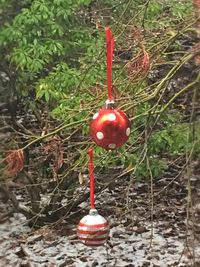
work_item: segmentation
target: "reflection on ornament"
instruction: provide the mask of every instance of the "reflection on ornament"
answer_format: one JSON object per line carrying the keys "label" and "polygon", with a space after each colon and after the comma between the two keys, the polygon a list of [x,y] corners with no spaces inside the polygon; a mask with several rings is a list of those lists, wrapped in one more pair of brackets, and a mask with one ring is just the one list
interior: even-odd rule
{"label": "reflection on ornament", "polygon": [[130,128],[130,122],[127,117],[125,113],[119,109],[105,108],[101,108],[98,113],[97,112],[98,116],[93,116],[93,118],[90,124],[90,134],[94,142],[107,150],[112,150],[117,148],[121,146],[127,141],[131,131]]}

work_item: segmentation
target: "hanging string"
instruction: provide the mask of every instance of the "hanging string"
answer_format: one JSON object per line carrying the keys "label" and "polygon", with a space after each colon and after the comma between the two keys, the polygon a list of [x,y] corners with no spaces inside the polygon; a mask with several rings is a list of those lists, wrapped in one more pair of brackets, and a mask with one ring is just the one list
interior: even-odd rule
{"label": "hanging string", "polygon": [[106,34],[106,41],[107,59],[107,84],[108,96],[108,100],[112,100],[113,99],[112,96],[112,63],[113,59],[114,41],[113,34],[108,26],[107,28],[106,26],[105,30]]}
{"label": "hanging string", "polygon": [[93,170],[94,172],[93,157],[93,151],[92,146],[89,150],[89,170],[90,186],[90,205],[91,209],[95,209],[94,191],[94,177]]}

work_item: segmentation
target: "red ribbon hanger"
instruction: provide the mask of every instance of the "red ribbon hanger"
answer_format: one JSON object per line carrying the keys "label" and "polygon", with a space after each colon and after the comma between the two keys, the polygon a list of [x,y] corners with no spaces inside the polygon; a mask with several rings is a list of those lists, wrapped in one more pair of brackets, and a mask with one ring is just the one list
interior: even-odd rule
{"label": "red ribbon hanger", "polygon": [[113,34],[109,27],[107,27],[105,28],[106,36],[106,41],[107,59],[107,84],[108,96],[108,100],[113,100],[112,93],[112,67],[113,57],[114,43],[114,39]]}
{"label": "red ribbon hanger", "polygon": [[95,209],[94,191],[94,177],[93,170],[94,172],[93,157],[93,150],[91,147],[89,150],[89,170],[90,186],[90,205],[91,209]]}

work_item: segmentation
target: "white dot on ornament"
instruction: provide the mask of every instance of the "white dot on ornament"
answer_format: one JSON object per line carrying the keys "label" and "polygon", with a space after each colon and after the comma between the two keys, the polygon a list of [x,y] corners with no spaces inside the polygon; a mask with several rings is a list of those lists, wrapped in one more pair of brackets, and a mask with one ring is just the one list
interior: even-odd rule
{"label": "white dot on ornament", "polygon": [[130,128],[127,128],[126,131],[126,135],[129,136],[131,131]]}
{"label": "white dot on ornament", "polygon": [[93,116],[93,119],[96,119],[99,115],[98,111],[97,114],[96,112]]}
{"label": "white dot on ornament", "polygon": [[110,113],[110,115],[109,113],[107,117],[109,121],[112,121],[116,120],[116,115],[114,113]]}
{"label": "white dot on ornament", "polygon": [[112,149],[116,148],[116,144],[112,143],[107,146],[111,149]]}
{"label": "white dot on ornament", "polygon": [[104,134],[101,132],[97,132],[97,134],[96,135],[99,140],[102,140],[104,138]]}

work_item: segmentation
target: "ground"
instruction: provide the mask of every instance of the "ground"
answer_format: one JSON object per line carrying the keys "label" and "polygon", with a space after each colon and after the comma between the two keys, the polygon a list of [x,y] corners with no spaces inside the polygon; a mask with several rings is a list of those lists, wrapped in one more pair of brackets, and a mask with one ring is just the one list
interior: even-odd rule
{"label": "ground", "polygon": [[[62,267],[66,266],[71,267],[93,267],[97,266],[108,267],[145,267],[149,266],[160,267],[173,267],[178,266],[183,267],[196,266],[200,266],[200,250],[199,239],[200,225],[199,221],[200,213],[200,204],[197,202],[200,195],[200,182],[197,174],[192,177],[192,188],[194,197],[193,216],[193,222],[190,221],[190,216],[187,216],[187,178],[183,175],[178,175],[178,165],[172,168],[171,177],[168,172],[161,178],[154,181],[154,202],[153,213],[150,199],[149,190],[150,182],[145,180],[137,181],[131,181],[130,178],[124,178],[118,181],[112,190],[106,189],[99,195],[97,195],[97,208],[100,214],[109,219],[110,223],[110,238],[104,246],[96,248],[87,247],[78,240],[76,234],[76,227],[80,219],[88,213],[88,202],[81,203],[82,211],[78,214],[74,214],[71,218],[60,221],[56,224],[45,226],[37,230],[29,227],[26,218],[20,214],[13,214],[13,216],[0,224],[0,266],[47,267]],[[128,193],[124,195],[124,189],[130,184]],[[5,209],[7,204],[1,203],[1,210]],[[196,163],[196,173],[198,170],[198,163]],[[164,176],[168,173],[168,177]]]}

